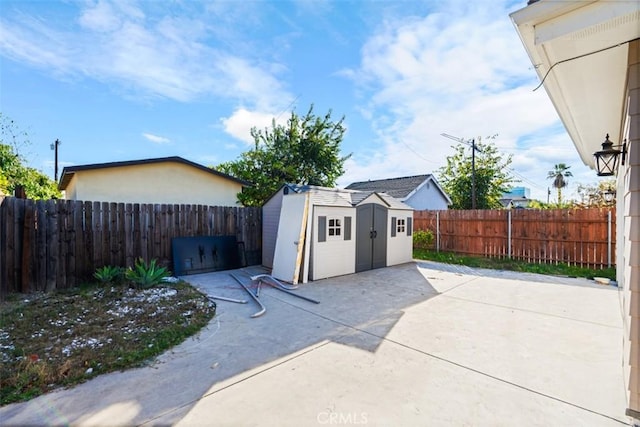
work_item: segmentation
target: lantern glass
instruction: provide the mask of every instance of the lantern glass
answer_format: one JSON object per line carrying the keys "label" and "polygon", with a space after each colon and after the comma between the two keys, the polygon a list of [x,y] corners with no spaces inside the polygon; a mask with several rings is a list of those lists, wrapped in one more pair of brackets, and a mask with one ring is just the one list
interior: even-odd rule
{"label": "lantern glass", "polygon": [[603,194],[604,199],[606,203],[610,203],[613,202],[614,198],[615,198],[616,192],[612,190],[606,190]]}
{"label": "lantern glass", "polygon": [[609,136],[607,133],[605,140],[602,144],[602,150],[594,153],[594,155],[596,162],[596,171],[598,176],[611,176],[615,174],[617,169],[618,158],[622,151],[613,148],[613,143],[609,140]]}

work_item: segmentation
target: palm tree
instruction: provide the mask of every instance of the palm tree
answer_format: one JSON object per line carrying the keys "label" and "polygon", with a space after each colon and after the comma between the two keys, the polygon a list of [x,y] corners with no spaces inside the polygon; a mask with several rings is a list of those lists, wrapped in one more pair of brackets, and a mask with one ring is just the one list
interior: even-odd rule
{"label": "palm tree", "polygon": [[553,187],[557,189],[558,196],[557,197],[558,201],[558,205],[560,205],[562,200],[562,188],[568,187],[568,181],[564,178],[573,176],[569,169],[570,167],[563,163],[555,164],[553,170],[548,172],[547,179],[553,179]]}

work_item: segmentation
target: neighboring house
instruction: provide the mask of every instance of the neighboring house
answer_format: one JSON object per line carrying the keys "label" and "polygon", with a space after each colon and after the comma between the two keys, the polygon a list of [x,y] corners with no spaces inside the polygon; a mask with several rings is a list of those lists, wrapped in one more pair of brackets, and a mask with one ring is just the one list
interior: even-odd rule
{"label": "neighboring house", "polygon": [[197,204],[213,206],[238,206],[237,196],[248,183],[199,164],[177,157],[159,158],[64,167],[58,187],[65,195],[65,199],[74,200],[135,203],[172,204]]}
{"label": "neighboring house", "polygon": [[527,208],[531,202],[530,195],[530,189],[525,187],[514,187],[508,192],[504,193],[500,200],[500,202],[504,208],[508,209],[519,208]]}
{"label": "neighboring house", "polygon": [[434,176],[430,174],[412,176],[359,182],[355,182],[347,186],[346,189],[365,191],[374,191],[380,193],[385,193],[403,202],[416,210],[446,210],[452,202],[449,197],[438,183]]}
{"label": "neighboring house", "polygon": [[386,194],[311,186],[283,185],[263,206],[263,265],[272,269],[272,276],[291,282],[314,280],[394,265],[412,261],[412,232],[413,210],[409,206]]}
{"label": "neighboring house", "polygon": [[623,366],[628,398],[627,414],[640,426],[640,1],[565,1],[542,0],[529,2],[529,6],[510,14],[532,63],[585,165],[595,167],[594,153],[603,149],[601,145],[608,133],[612,142],[627,145],[623,164],[621,154],[617,175],[616,277],[621,296],[623,324]]}

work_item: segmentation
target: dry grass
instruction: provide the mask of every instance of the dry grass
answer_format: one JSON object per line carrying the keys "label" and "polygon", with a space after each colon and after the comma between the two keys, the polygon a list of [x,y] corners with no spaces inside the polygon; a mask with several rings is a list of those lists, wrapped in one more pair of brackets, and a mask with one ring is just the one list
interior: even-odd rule
{"label": "dry grass", "polygon": [[79,383],[103,373],[138,366],[199,331],[215,315],[215,304],[187,283],[166,284],[147,289],[132,289],[125,285],[100,287],[91,286],[58,293],[31,295],[14,295],[0,305],[0,405],[31,398],[56,388]]}

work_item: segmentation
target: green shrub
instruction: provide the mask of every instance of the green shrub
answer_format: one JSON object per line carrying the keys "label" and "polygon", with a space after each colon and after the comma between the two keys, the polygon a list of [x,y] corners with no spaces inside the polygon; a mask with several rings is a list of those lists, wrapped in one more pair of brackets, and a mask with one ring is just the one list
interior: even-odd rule
{"label": "green shrub", "polygon": [[432,231],[428,230],[414,230],[413,235],[413,246],[417,248],[421,248],[425,249],[430,247],[433,243],[434,239],[434,235]]}
{"label": "green shrub", "polygon": [[123,268],[116,266],[103,266],[105,267],[98,268],[93,275],[93,277],[103,284],[112,284],[120,281],[122,278],[124,272]]}
{"label": "green shrub", "polygon": [[134,284],[136,288],[149,288],[161,283],[163,278],[170,276],[170,273],[167,268],[158,266],[156,259],[152,259],[148,264],[141,258],[138,258],[135,262],[134,268],[128,268],[125,275],[128,280]]}

